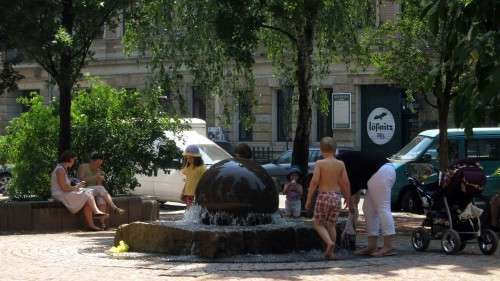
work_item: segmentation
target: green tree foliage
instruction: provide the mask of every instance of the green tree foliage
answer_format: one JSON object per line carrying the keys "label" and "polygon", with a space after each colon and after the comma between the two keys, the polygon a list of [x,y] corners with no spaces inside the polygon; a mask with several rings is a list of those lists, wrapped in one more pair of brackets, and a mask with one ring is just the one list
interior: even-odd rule
{"label": "green tree foliage", "polygon": [[[163,133],[166,129],[174,131],[184,127],[179,122],[157,116],[157,98],[142,93],[116,89],[91,79],[91,87],[87,90],[80,90],[76,92],[72,109],[74,138],[73,147],[78,156],[78,163],[88,161],[90,154],[95,151],[103,153],[105,160],[104,171],[106,175],[106,186],[112,194],[124,193],[136,187],[138,183],[134,176],[139,173],[148,174],[157,169],[165,169],[172,165],[172,160],[181,156],[172,140],[167,140]],[[29,111],[12,120],[7,129],[7,135],[0,137],[0,144],[7,152],[6,158],[11,163],[15,163],[12,181],[8,188],[9,194],[14,199],[46,198],[50,196],[50,175],[57,162],[58,148],[54,146],[57,138],[58,122],[56,105],[44,105],[40,96],[35,96],[29,101],[26,97],[21,101],[30,107]]]}
{"label": "green tree foliage", "polygon": [[138,184],[134,174],[141,173],[148,174],[159,168],[171,167],[172,159],[179,158],[180,154],[174,142],[165,138],[164,130],[177,130],[178,123],[165,118],[161,118],[157,113],[157,99],[144,99],[144,94],[136,91],[132,92],[124,90],[118,90],[97,81],[93,81],[89,90],[81,90],[76,93],[72,112],[74,137],[73,142],[73,149],[80,158],[80,161],[88,161],[90,155],[94,150],[104,154],[105,162],[103,169],[106,175],[106,187],[114,194],[122,193],[135,188]]}
{"label": "green tree foliage", "polygon": [[291,83],[298,98],[299,110],[294,142],[293,163],[307,169],[308,155],[311,121],[311,105],[315,91],[321,79],[328,71],[328,65],[342,60],[347,62],[361,52],[358,43],[358,31],[372,19],[369,0],[351,0],[323,1],[317,0],[273,1],[254,0],[250,1],[232,0],[213,1],[199,0],[140,0],[135,2],[131,19],[127,25],[126,44],[129,51],[139,51],[150,56],[159,81],[163,82],[163,87],[178,87],[178,74],[187,71],[194,75],[196,84],[210,94],[238,97],[238,93],[245,89],[253,88],[253,77],[252,68],[255,62],[255,55],[262,53],[272,61],[277,78]]}
{"label": "green tree foliage", "polygon": [[[402,12],[396,20],[385,24],[369,35],[365,43],[369,46],[371,62],[375,65],[382,76],[398,83],[412,94],[424,95],[425,99],[438,110],[440,135],[440,165],[443,170],[448,164],[448,156],[447,131],[450,106],[455,105],[455,119],[458,125],[464,125],[468,130],[484,118],[486,112],[498,112],[499,87],[500,79],[499,60],[500,48],[499,32],[500,0],[456,0],[452,1],[436,0],[401,0]],[[437,102],[433,105],[426,96],[431,93]]]}
{"label": "green tree foliage", "polygon": [[[59,149],[61,151],[69,148],[71,143],[71,121],[70,117],[71,105],[71,92],[73,87],[80,75],[80,70],[85,66],[92,54],[90,50],[91,43],[100,33],[105,23],[112,24],[117,18],[118,13],[129,2],[125,0],[31,0],[27,1],[0,1],[0,39],[2,43],[2,50],[9,49],[17,49],[25,59],[33,60],[41,66],[55,81],[59,87],[60,101],[59,114],[60,118]],[[19,79],[12,70],[11,66],[20,60],[17,55],[13,61],[5,61],[2,75],[4,87],[10,87]]]}
{"label": "green tree foliage", "polygon": [[8,192],[10,197],[20,200],[26,200],[36,198],[48,198],[50,195],[50,174],[56,162],[57,156],[57,149],[54,145],[57,141],[57,130],[59,121],[54,107],[48,107],[43,104],[43,99],[39,96],[33,96],[33,99],[25,98],[19,98],[18,101],[30,108],[29,112],[23,113],[19,117],[12,119],[7,129],[7,134],[1,137],[4,151],[6,152],[6,160],[11,163],[16,163],[12,170],[12,179],[8,187]]}

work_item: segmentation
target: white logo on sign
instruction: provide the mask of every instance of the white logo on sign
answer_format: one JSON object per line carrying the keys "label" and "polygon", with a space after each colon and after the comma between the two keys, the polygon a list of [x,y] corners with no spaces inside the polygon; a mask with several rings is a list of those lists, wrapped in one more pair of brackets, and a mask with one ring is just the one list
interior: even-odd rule
{"label": "white logo on sign", "polygon": [[372,110],[367,119],[367,132],[369,137],[375,144],[380,145],[385,144],[391,140],[394,134],[395,130],[395,121],[392,113],[388,109],[381,107],[379,107]]}

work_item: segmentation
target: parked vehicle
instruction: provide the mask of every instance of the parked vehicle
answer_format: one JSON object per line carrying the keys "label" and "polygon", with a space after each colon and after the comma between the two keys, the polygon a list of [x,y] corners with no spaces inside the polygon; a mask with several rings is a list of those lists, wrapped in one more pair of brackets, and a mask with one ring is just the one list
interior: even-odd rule
{"label": "parked vehicle", "polygon": [[233,145],[229,142],[225,141],[215,141],[216,144],[222,148],[231,155],[234,156],[234,149]]}
{"label": "parked vehicle", "polygon": [[[150,175],[136,175],[140,185],[131,193],[138,195],[147,195],[156,197],[158,201],[163,202],[169,201],[176,202],[180,202],[181,195],[184,184],[184,178],[180,171],[180,167],[168,169],[165,173],[161,168]],[[182,152],[189,145],[194,144],[199,147],[204,163],[208,168],[212,165],[218,162],[232,157],[230,154],[206,137],[206,130],[203,136],[203,126],[205,126],[205,121],[198,119],[190,119],[196,124],[196,129],[185,131],[179,134],[175,134],[171,132],[165,132],[167,137],[174,140],[178,149]],[[178,159],[177,162],[180,164],[182,160]]]}
{"label": "parked vehicle", "polygon": [[[286,175],[287,175],[291,165],[292,155],[292,150],[287,150],[270,163],[262,165],[262,166],[275,181],[278,186],[282,189],[286,181]],[[313,172],[316,161],[322,158],[319,147],[309,147],[308,168],[308,172],[305,178],[306,188],[309,182]],[[339,151],[348,150],[347,148],[340,148]]]}
{"label": "parked vehicle", "polygon": [[[395,185],[392,190],[392,203],[395,208],[410,212],[422,213],[422,203],[417,191],[407,180],[409,175],[424,183],[432,182],[436,180],[434,170],[439,168],[438,154],[439,140],[439,130],[428,130],[422,132],[398,152],[389,158],[395,167],[397,176]],[[470,137],[466,137],[463,129],[448,129],[449,149],[451,162],[460,159],[471,158],[477,160],[484,169],[487,176],[487,182],[482,196],[488,198],[500,191],[500,173],[498,172],[500,168],[500,128],[474,128],[473,133]]]}

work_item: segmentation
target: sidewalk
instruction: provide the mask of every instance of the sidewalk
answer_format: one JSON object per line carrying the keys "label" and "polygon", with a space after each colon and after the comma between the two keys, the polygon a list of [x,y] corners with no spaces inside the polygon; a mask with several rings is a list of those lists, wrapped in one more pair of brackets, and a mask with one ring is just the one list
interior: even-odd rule
{"label": "sidewalk", "polygon": [[[48,234],[0,235],[0,280],[178,280],[312,280],[316,281],[327,280],[377,280],[381,278],[392,280],[495,280],[500,279],[499,252],[492,256],[485,256],[480,253],[476,243],[467,246],[464,252],[455,256],[446,256],[441,253],[439,243],[433,240],[429,252],[417,253],[411,248],[408,231],[422,220],[412,215],[395,214],[399,232],[396,240],[397,256],[378,258],[355,257],[338,261],[242,263],[227,262],[215,263],[169,261],[162,255],[149,255],[130,253],[112,256],[106,253],[113,243],[114,232],[79,232]],[[179,211],[167,212],[162,210],[162,218],[175,217],[179,216]],[[361,244],[365,244],[365,238],[363,234],[358,240]]]}

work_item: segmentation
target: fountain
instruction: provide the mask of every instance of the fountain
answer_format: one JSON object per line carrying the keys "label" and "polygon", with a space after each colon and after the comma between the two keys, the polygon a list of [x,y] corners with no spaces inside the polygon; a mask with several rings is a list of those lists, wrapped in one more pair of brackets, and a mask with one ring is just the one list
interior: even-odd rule
{"label": "fountain", "polygon": [[[322,243],[314,230],[310,221],[296,220],[285,220],[277,213],[278,205],[278,192],[271,177],[259,166],[252,161],[241,159],[228,159],[213,165],[200,180],[196,193],[196,204],[186,211],[184,219],[180,221],[162,221],[150,223],[137,222],[120,226],[116,232],[115,239],[115,245],[122,239],[129,245],[131,251],[162,253],[173,255],[192,255],[208,258],[226,257],[247,254],[257,254],[286,253],[322,249]],[[339,236],[341,232],[338,226]]]}

